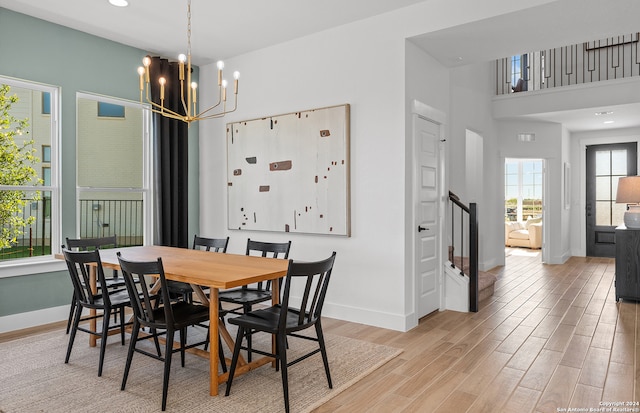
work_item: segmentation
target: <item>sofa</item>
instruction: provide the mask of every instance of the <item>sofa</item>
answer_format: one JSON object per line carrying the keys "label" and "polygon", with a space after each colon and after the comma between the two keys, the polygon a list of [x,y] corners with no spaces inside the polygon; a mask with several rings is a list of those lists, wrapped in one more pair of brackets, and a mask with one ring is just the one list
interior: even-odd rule
{"label": "sofa", "polygon": [[529,218],[526,222],[516,221],[509,221],[505,222],[505,245],[508,247],[524,247],[534,249],[540,249],[542,245],[542,218]]}

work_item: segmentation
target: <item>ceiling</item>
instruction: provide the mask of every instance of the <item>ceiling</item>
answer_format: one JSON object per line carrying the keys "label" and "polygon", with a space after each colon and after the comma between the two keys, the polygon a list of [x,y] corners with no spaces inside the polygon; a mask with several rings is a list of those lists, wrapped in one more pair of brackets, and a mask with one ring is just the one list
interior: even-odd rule
{"label": "ceiling", "polygon": [[[539,50],[640,31],[640,0],[558,0],[536,7],[416,36],[411,40],[445,66],[450,67],[488,61],[532,50]],[[230,1],[194,0],[192,6],[192,54],[194,63],[200,65],[242,54],[429,0],[324,0],[315,2],[300,0],[240,0]],[[167,57],[186,52],[187,0],[130,0],[127,8],[112,7],[107,0],[0,0],[0,6]],[[532,116],[536,119],[563,123],[572,131],[580,130],[640,126],[640,104],[614,108],[615,124],[605,125],[593,113],[613,109],[604,107],[578,111],[557,112]]]}

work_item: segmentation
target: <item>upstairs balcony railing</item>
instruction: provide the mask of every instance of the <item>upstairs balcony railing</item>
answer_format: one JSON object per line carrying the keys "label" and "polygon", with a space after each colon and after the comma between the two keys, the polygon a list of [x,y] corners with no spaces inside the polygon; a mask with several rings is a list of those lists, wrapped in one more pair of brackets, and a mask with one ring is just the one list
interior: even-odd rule
{"label": "upstairs balcony railing", "polygon": [[550,49],[542,50],[496,60],[496,95],[503,95],[511,93],[545,89],[617,79],[627,78],[640,75],[640,33],[633,33],[604,39]]}

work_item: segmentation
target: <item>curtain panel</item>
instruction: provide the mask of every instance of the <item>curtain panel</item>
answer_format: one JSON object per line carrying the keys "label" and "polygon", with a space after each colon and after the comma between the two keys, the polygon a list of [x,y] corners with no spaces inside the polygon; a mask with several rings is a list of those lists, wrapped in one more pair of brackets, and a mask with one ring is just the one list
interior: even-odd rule
{"label": "curtain panel", "polygon": [[[188,221],[188,126],[185,122],[165,117],[157,113],[152,113],[153,135],[154,176],[152,177],[155,197],[154,203],[155,215],[155,237],[154,244],[159,245],[189,248]],[[166,80],[164,107],[184,115],[178,76],[179,67],[177,62],[170,62],[166,59],[153,56],[150,68],[151,90],[151,97],[154,102],[160,102],[160,87],[157,79],[163,76]]]}

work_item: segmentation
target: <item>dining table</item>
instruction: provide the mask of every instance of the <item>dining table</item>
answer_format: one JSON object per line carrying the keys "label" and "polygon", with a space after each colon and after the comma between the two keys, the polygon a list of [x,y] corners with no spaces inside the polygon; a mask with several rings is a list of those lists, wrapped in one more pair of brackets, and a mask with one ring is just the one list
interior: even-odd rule
{"label": "dining table", "polygon": [[[120,269],[117,253],[128,260],[137,261],[154,261],[161,257],[166,279],[189,283],[193,289],[197,300],[209,307],[210,316],[209,329],[209,351],[194,349],[194,353],[209,359],[210,381],[210,396],[218,396],[218,385],[227,381],[228,373],[219,373],[219,334],[231,349],[233,349],[233,339],[219,319],[219,305],[218,296],[219,290],[233,288],[268,280],[272,280],[272,304],[277,304],[279,300],[279,284],[278,279],[286,275],[290,260],[226,253],[219,253],[175,247],[157,246],[134,246],[100,250],[100,255],[103,267]],[[242,374],[268,363],[273,363],[273,358],[264,356],[249,362],[243,359],[239,361],[235,375]],[[208,296],[202,290],[209,288]]]}

